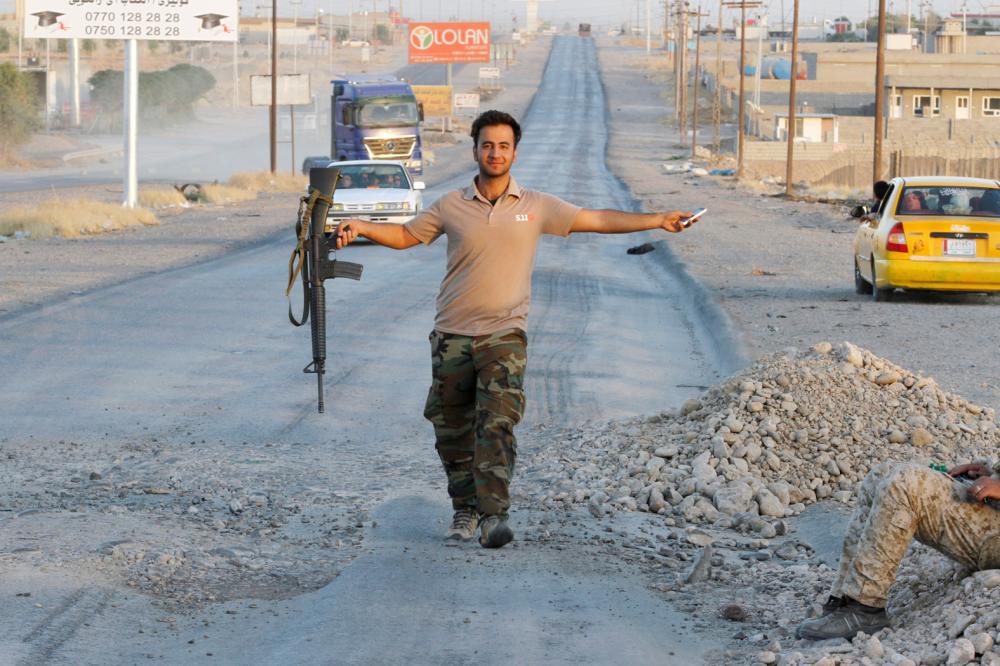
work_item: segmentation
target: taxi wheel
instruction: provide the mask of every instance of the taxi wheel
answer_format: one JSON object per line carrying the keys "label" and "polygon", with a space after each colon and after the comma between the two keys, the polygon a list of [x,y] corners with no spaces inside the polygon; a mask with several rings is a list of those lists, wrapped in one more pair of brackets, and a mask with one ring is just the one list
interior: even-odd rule
{"label": "taxi wheel", "polygon": [[885,302],[891,300],[893,289],[892,287],[881,289],[876,287],[876,273],[874,259],[872,259],[871,268],[871,274],[872,278],[871,289],[872,300],[875,302]]}
{"label": "taxi wheel", "polygon": [[854,260],[854,273],[855,293],[861,295],[870,295],[872,292],[872,285],[863,279],[858,267],[857,259]]}

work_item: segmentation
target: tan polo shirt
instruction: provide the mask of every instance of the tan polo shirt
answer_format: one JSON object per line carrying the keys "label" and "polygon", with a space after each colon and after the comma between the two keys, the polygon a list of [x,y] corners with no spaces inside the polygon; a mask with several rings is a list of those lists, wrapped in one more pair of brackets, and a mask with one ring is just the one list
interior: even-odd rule
{"label": "tan polo shirt", "polygon": [[426,245],[443,234],[448,237],[447,268],[437,300],[436,331],[473,336],[490,334],[508,328],[527,330],[527,317],[530,301],[531,276],[538,240],[542,234],[567,236],[580,208],[549,194],[521,189],[512,176],[507,189],[494,206],[480,194],[474,183],[465,189],[447,193],[405,225],[412,235]]}

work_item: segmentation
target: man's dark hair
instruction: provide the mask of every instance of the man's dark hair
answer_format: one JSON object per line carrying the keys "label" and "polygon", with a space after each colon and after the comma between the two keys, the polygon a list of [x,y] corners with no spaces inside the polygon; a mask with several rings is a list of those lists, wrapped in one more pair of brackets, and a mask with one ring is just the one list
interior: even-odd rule
{"label": "man's dark hair", "polygon": [[885,181],[880,180],[875,182],[873,186],[873,193],[876,200],[880,201],[886,194],[889,191],[890,187],[889,183]]}
{"label": "man's dark hair", "polygon": [[478,145],[478,137],[483,127],[501,125],[507,125],[512,129],[514,136],[514,146],[516,148],[521,138],[521,127],[514,117],[504,112],[496,110],[488,110],[479,115],[474,121],[472,125],[470,134],[474,141],[474,145]]}

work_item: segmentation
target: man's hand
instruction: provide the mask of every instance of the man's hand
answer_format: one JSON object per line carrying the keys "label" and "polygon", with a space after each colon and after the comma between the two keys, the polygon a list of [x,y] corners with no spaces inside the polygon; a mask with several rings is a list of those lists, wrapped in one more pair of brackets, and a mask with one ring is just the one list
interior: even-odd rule
{"label": "man's hand", "polygon": [[[677,233],[687,228],[681,221],[691,216],[692,212],[673,211],[660,214],[660,228],[672,233]],[[698,220],[694,220],[689,224],[694,224]]]}
{"label": "man's hand", "polygon": [[358,238],[357,221],[344,221],[338,225],[336,233],[336,249],[342,249]]}
{"label": "man's hand", "polygon": [[992,469],[987,465],[980,463],[969,463],[956,466],[948,470],[948,475],[954,477],[965,476],[972,479],[978,479],[984,477],[990,477],[992,473]]}
{"label": "man's hand", "polygon": [[969,497],[979,502],[983,502],[988,499],[1000,499],[1000,480],[995,479],[988,476],[982,476],[969,487],[967,493]]}

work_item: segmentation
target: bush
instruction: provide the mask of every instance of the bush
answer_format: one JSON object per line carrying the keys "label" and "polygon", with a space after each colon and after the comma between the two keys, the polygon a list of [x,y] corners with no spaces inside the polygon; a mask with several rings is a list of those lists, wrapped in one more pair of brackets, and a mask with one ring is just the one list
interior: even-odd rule
{"label": "bush", "polygon": [[1,63],[0,68],[0,161],[5,161],[13,156],[14,151],[29,140],[32,134],[40,125],[38,115],[35,90],[29,77],[18,71],[13,63]]}
{"label": "bush", "polygon": [[12,38],[10,32],[5,28],[0,26],[0,51],[5,53],[9,51],[11,47]]}
{"label": "bush", "polygon": [[[214,76],[203,68],[186,64],[179,64],[169,69],[150,72],[139,72],[139,115],[145,119],[168,123],[190,118],[193,113],[193,105],[216,85]],[[88,81],[91,87],[91,97],[112,120],[111,125],[116,126],[120,123],[123,101],[123,72],[115,70],[103,70],[94,74]]]}

